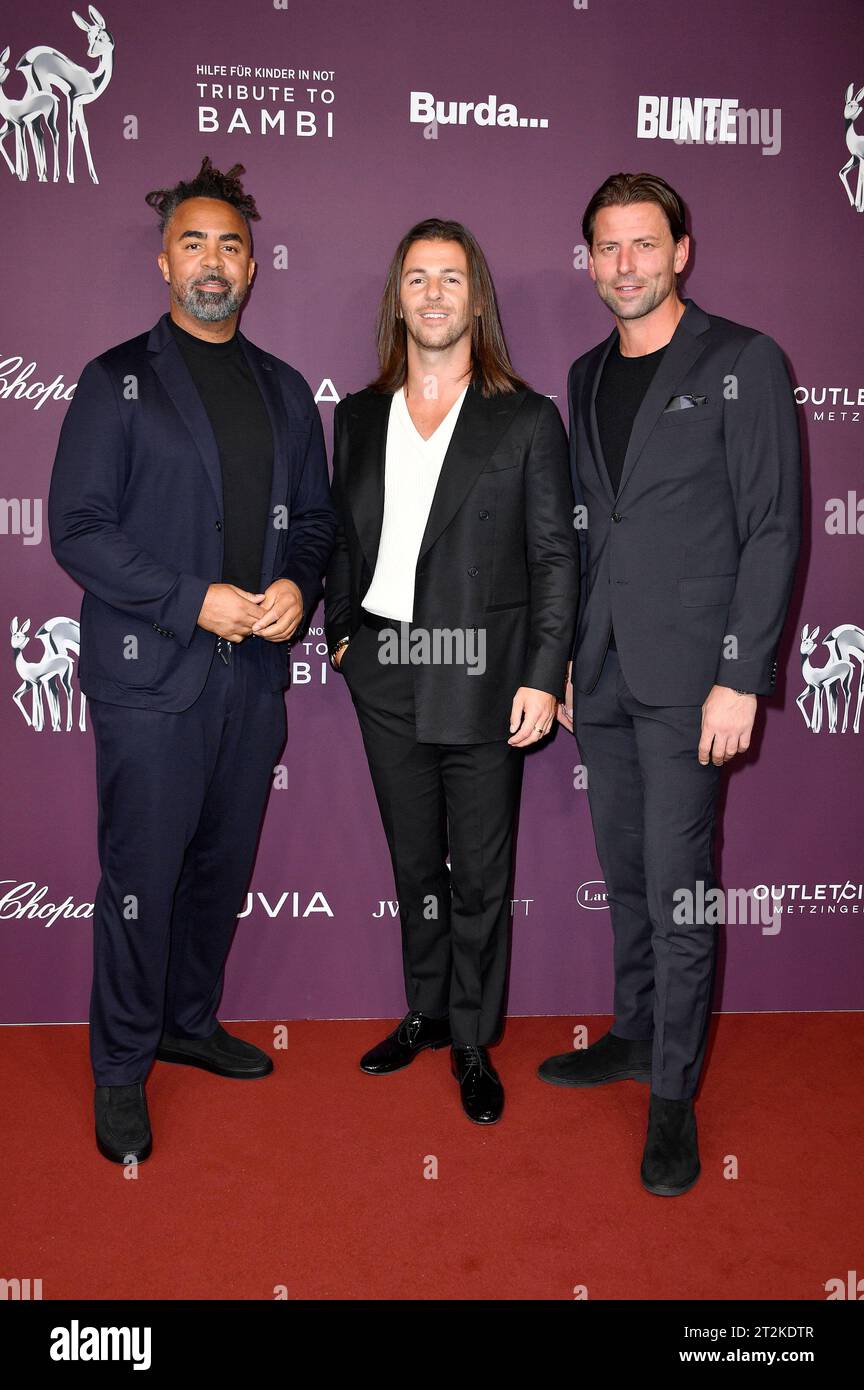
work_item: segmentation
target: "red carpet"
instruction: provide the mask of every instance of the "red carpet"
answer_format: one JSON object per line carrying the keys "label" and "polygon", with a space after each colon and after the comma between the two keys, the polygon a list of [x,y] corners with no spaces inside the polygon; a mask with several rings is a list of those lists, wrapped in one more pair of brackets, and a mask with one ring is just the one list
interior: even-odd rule
{"label": "red carpet", "polygon": [[[292,1022],[272,1076],[255,1082],[233,1081],[157,1062],[146,1085],[155,1147],[133,1181],[97,1153],[92,1132],[92,1086],[84,1027],[21,1027],[2,1030],[3,1188],[0,1277],[42,1278],[43,1299],[271,1299],[280,1285],[291,1299],[573,1299],[576,1286],[587,1286],[589,1299],[825,1299],[825,1281],[863,1272],[861,1067],[864,1015],[851,1013],[732,1015],[714,1019],[707,1067],[697,1108],[703,1176],[688,1195],[668,1200],[645,1193],[638,1178],[649,1089],[634,1082],[581,1091],[547,1086],[533,1075],[540,1060],[571,1045],[572,1019],[515,1018],[493,1056],[508,1093],[503,1120],[489,1130],[473,1126],[462,1113],[447,1051],[422,1053],[410,1067],[389,1077],[367,1078],[356,1066],[360,1054],[388,1030],[380,1021]],[[274,1037],[271,1025],[246,1022],[230,1029],[269,1049]],[[590,1042],[607,1029],[608,1019],[588,1018]],[[729,1155],[738,1160],[738,1179],[723,1177]],[[430,1154],[437,1160],[437,1180],[423,1177]]]}

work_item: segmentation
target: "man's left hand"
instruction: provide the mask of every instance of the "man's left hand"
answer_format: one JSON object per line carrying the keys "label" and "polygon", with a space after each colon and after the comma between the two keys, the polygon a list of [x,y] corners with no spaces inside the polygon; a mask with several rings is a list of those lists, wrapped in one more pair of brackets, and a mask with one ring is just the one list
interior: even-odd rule
{"label": "man's left hand", "polygon": [[293,634],[303,615],[303,601],[301,592],[295,582],[285,579],[277,579],[264,592],[264,599],[261,604],[262,616],[252,627],[252,633],[274,642],[285,641]]}
{"label": "man's left hand", "polygon": [[556,697],[546,692],[531,688],[520,687],[515,694],[511,708],[510,731],[519,730],[507,741],[511,746],[522,747],[538,743],[549,731],[554,723],[558,704]]}
{"label": "man's left hand", "polygon": [[698,754],[700,764],[708,766],[709,759],[716,766],[722,766],[738,753],[748,750],[757,707],[757,696],[750,694],[740,694],[730,687],[714,685],[702,706],[702,726]]}

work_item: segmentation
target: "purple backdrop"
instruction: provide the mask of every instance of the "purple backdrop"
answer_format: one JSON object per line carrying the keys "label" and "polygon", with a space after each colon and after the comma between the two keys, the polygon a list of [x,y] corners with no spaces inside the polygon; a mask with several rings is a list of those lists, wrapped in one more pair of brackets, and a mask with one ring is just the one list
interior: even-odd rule
{"label": "purple backdrop", "polygon": [[[93,898],[97,881],[93,733],[80,730],[77,682],[72,730],[53,730],[46,698],[43,729],[31,728],[13,694],[32,718],[33,679],[45,647],[36,630],[53,617],[78,618],[81,591],[52,561],[44,508],[64,401],[89,357],[149,327],[168,305],[155,258],[160,242],[144,192],[193,174],[205,152],[223,168],[240,159],[263,215],[255,230],[258,279],[242,320],[248,337],[300,368],[317,394],[329,443],[333,402],[373,374],[373,317],[391,250],[406,227],[430,214],[465,220],[489,254],[515,366],[562,407],[568,364],[612,327],[585,270],[579,218],[588,196],[610,171],[649,168],[672,181],[690,206],[695,248],[683,291],[708,310],[770,332],[789,355],[805,438],[807,539],[779,665],[779,695],[763,704],[754,750],[728,777],[719,863],[725,888],[785,888],[779,931],[732,924],[722,930],[718,1006],[726,1010],[845,1009],[862,1007],[861,734],[829,728],[827,683],[820,731],[811,728],[818,678],[802,674],[801,627],[819,625],[813,667],[832,660],[822,638],[841,623],[864,627],[862,584],[864,386],[860,318],[863,219],[837,175],[847,161],[845,91],[864,87],[864,14],[858,0],[790,8],[786,0],[735,0],[694,8],[691,0],[469,4],[440,0],[432,9],[388,0],[360,9],[346,0],[228,3],[99,0],[113,44],[110,81],[64,0],[30,0],[5,18],[5,101],[28,101],[18,61],[30,48],[49,45],[96,74],[83,109],[98,183],[92,182],[80,138],[68,181],[64,96],[60,95],[60,181],[40,181],[33,147],[16,174],[16,144],[27,107],[10,107],[0,166],[7,236],[0,366],[4,498],[0,506],[3,630],[31,619],[27,643],[6,648],[0,718],[5,780],[0,898],[1,1022],[73,1021],[87,1018]],[[223,1017],[396,1016],[403,1006],[394,886],[352,706],[314,636],[296,649],[284,770],[272,795],[250,896],[229,963]],[[611,939],[575,742],[561,729],[550,745],[529,756],[519,830],[510,1001],[511,1013],[605,1012],[611,1007]],[[714,135],[682,141],[678,118],[704,115],[707,98],[723,101]],[[431,101],[487,104],[458,123],[430,122]],[[847,176],[854,197],[864,158],[864,134]],[[863,669],[853,660],[853,698]]]}

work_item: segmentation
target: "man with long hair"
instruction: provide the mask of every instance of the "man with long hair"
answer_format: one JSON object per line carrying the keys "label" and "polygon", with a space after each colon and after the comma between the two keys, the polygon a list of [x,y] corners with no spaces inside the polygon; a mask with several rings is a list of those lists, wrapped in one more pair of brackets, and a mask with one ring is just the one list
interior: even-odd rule
{"label": "man with long hair", "polygon": [[333,491],[339,530],[325,585],[326,635],[333,665],[343,673],[356,709],[393,866],[399,903],[408,1012],[397,1028],[362,1057],[361,1068],[372,1076],[390,1073],[411,1063],[421,1050],[452,1045],[451,1062],[468,1118],[485,1125],[500,1118],[505,1093],[487,1050],[500,1030],[507,972],[513,839],[524,752],[542,742],[553,726],[572,637],[578,593],[578,560],[564,426],[552,402],[528,388],[511,367],[486,258],[471,233],[458,222],[429,219],[408,230],[393,255],[378,315],[379,377],[366,389],[341,401],[335,410]]}
{"label": "man with long hair", "polygon": [[110,1160],[145,1159],[153,1146],[144,1085],[153,1058],[198,1067],[236,1080],[263,1077],[274,1065],[266,1052],[228,1033],[216,1020],[226,959],[249,880],[273,769],[285,740],[289,639],[315,606],[335,531],[321,424],[311,391],[298,371],[251,343],[238,329],[238,316],[255,274],[250,224],[260,213],[240,182],[242,164],[222,173],[206,157],[194,179],[148,194],[163,236],[158,265],[169,288],[170,308],[152,329],[103,353],[85,366],[62,428],[51,482],[49,518],[53,555],[82,586],[80,681],[92,716],[96,746],[101,878],[95,904],[90,1036],[97,1147]]}
{"label": "man with long hair", "polygon": [[595,288],[616,319],[612,334],[573,363],[568,382],[574,488],[588,515],[584,538],[584,582],[566,701],[558,716],[576,735],[588,776],[588,794],[597,847],[606,882],[614,940],[614,1023],[592,1046],[548,1058],[539,1075],[551,1084],[588,1087],[630,1079],[650,1083],[647,1132],[641,1168],[642,1185],[657,1196],[677,1196],[691,1189],[700,1173],[694,1099],[705,1055],[715,957],[714,821],[722,767],[749,747],[759,697],[770,696],[776,685],[776,653],[790,597],[799,545],[800,467],[798,428],[792,386],[781,351],[768,335],[706,312],[677,291],[689,250],[683,202],[670,185],[657,175],[619,173],[609,178],[590,199],[582,223]]}

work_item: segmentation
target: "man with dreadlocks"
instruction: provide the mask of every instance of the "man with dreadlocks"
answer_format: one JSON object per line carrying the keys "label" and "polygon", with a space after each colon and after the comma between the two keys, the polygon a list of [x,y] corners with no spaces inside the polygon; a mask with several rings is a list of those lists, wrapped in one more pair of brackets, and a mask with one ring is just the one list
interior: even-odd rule
{"label": "man with dreadlocks", "polygon": [[272,1072],[272,1059],[260,1049],[228,1033],[216,1020],[225,963],[251,872],[271,777],[287,734],[283,691],[289,680],[289,640],[315,607],[335,533],[321,422],[308,384],[292,367],[251,343],[238,329],[238,316],[255,274],[250,225],[260,214],[241,184],[242,164],[222,173],[205,157],[196,178],[146,195],[159,217],[163,243],[157,262],[170,291],[170,308],[151,330],[113,348],[86,364],[62,428],[50,487],[49,522],[53,555],[82,586],[80,683],[90,703],[96,745],[101,877],[94,911],[94,972],[89,1021],[97,1145],[109,1160],[145,1159],[153,1147],[144,1084],[153,1058],[199,1067],[229,1078],[255,1078]]}

